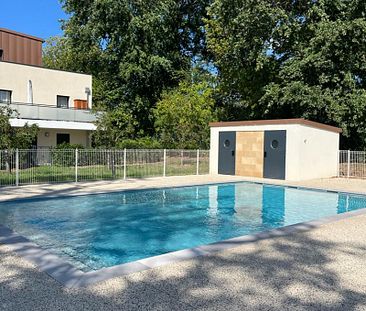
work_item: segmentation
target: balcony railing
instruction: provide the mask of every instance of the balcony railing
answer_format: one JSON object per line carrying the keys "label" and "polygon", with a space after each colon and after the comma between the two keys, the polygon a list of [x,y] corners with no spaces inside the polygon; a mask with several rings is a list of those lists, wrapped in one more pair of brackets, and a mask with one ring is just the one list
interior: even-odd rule
{"label": "balcony railing", "polygon": [[1,103],[0,101],[0,106],[5,106],[9,105],[10,109],[16,110],[17,114],[14,114],[14,117],[21,119],[47,120],[54,121],[65,121],[82,122],[86,122],[90,123],[96,121],[96,115],[89,110],[85,110],[70,108],[59,108],[54,106],[38,104],[33,104],[16,102],[8,103]]}

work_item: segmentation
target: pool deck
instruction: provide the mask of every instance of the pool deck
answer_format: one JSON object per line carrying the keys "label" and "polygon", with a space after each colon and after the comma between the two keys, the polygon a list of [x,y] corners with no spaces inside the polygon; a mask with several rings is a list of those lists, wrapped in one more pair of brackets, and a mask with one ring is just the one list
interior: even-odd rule
{"label": "pool deck", "polygon": [[[366,215],[354,215],[348,218],[309,227],[301,232],[296,231],[266,239],[258,239],[217,253],[165,265],[125,276],[118,277],[80,288],[66,288],[28,261],[18,256],[6,245],[0,245],[0,310],[191,310],[366,310]],[[248,180],[240,177],[218,176],[191,176],[187,177],[174,177],[116,182],[105,182],[59,185],[47,185],[0,189],[0,200],[5,200],[26,197],[72,195],[116,191],[127,189],[138,189]],[[288,185],[349,192],[366,193],[366,180],[325,179],[302,182],[284,182]],[[271,180],[250,179],[251,181],[275,183]]]}

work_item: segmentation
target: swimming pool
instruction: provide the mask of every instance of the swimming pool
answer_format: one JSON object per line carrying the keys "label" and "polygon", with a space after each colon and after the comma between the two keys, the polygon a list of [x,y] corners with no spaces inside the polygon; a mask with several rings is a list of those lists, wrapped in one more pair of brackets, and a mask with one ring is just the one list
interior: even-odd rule
{"label": "swimming pool", "polygon": [[278,186],[240,182],[234,183],[163,189],[129,191],[105,194],[19,200],[0,203],[0,223],[65,259],[83,271],[87,272],[105,267],[109,267],[153,256],[271,229],[330,216],[366,207],[366,196],[300,189]]}

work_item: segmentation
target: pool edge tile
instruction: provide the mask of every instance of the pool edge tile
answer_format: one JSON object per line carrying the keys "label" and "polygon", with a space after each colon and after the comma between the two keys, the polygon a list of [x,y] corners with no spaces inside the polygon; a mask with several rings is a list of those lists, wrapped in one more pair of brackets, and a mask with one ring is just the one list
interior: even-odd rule
{"label": "pool edge tile", "polygon": [[119,265],[88,272],[83,272],[57,256],[44,249],[8,228],[0,224],[0,244],[7,245],[10,249],[35,265],[37,269],[47,274],[66,287],[73,288],[80,288],[117,277],[127,275],[186,260],[192,259],[196,257],[212,255],[221,251],[235,248],[250,243],[254,243],[260,240],[284,236],[293,233],[298,233],[314,229],[322,225],[361,215],[366,215],[366,208],[331,216],[316,220],[296,224],[252,234],[237,237],[209,244],[160,255]]}
{"label": "pool edge tile", "polygon": [[39,271],[44,272],[64,286],[68,287],[72,287],[75,282],[81,277],[83,276],[84,272],[78,269],[58,256],[53,254],[10,229],[0,224],[0,244],[6,245],[9,249],[28,261],[34,264]]}
{"label": "pool edge tile", "polygon": [[112,279],[117,277],[130,275],[131,274],[151,269],[151,267],[144,265],[137,261],[133,261],[135,262],[131,262],[115,266],[104,268],[98,270],[86,272],[79,278],[76,280],[72,286],[74,288],[81,288],[100,282]]}

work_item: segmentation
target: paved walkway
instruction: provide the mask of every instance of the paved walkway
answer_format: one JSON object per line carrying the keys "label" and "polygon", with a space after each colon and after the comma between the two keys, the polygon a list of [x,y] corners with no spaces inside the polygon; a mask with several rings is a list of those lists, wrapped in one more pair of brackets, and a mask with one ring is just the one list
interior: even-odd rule
{"label": "paved walkway", "polygon": [[[324,225],[316,229],[252,243],[213,255],[194,259],[110,280],[82,289],[67,289],[29,263],[8,250],[7,246],[0,246],[0,310],[255,310],[366,310],[366,215],[351,218]],[[339,180],[320,180],[301,185],[336,189],[340,187],[348,191],[366,191],[365,181]],[[72,189],[62,186],[43,186],[45,192],[56,194],[84,192],[90,187],[80,185]],[[7,190],[1,192],[1,199],[20,196],[21,192]],[[33,190],[22,186],[23,195],[40,195],[40,190]],[[199,180],[192,177],[190,183],[214,182],[213,177],[203,177]],[[150,181],[134,181],[138,187],[149,187],[155,184]],[[177,179],[166,179],[162,184],[160,179],[159,186],[176,185]],[[104,182],[101,186],[94,185],[94,191],[112,190]],[[121,183],[114,183],[115,189],[121,189]],[[217,182],[225,180],[217,178]]]}

